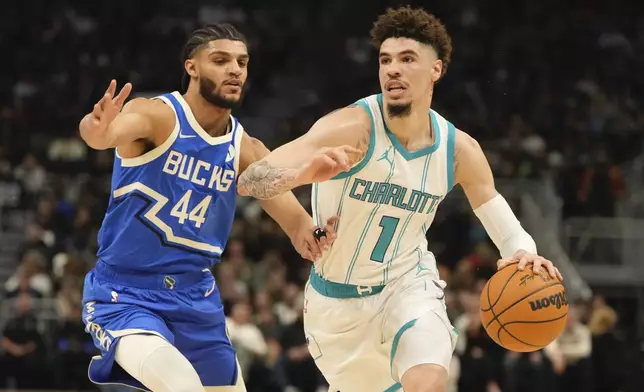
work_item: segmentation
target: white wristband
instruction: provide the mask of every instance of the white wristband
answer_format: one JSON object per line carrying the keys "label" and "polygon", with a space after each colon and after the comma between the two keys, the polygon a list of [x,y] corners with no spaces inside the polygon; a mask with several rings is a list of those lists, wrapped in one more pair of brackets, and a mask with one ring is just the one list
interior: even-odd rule
{"label": "white wristband", "polygon": [[536,245],[532,237],[524,230],[507,202],[502,195],[498,194],[496,196],[476,209],[474,212],[483,225],[487,233],[499,250],[502,258],[506,258],[512,256],[516,251],[521,250],[536,254],[537,250]]}

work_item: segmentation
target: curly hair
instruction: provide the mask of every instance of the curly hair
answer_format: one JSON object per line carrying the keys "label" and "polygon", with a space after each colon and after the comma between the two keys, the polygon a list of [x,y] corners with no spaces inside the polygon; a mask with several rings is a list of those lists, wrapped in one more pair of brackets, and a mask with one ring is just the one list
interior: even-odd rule
{"label": "curly hair", "polygon": [[448,67],[451,59],[452,47],[451,39],[447,31],[445,26],[438,18],[421,8],[412,9],[409,5],[395,9],[389,8],[384,14],[380,15],[374,24],[370,32],[373,46],[378,50],[386,39],[399,37],[412,39],[425,44],[432,46],[443,64],[441,77],[446,73]]}

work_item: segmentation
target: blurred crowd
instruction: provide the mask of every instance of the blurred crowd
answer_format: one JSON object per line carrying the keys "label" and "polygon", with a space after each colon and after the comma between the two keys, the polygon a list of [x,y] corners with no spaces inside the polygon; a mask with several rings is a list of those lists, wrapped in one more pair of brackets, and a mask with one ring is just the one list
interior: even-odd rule
{"label": "blurred crowd", "polygon": [[[135,94],[148,96],[180,88],[180,50],[187,33],[205,22],[232,21],[249,37],[252,60],[245,104],[236,114],[249,132],[273,148],[301,134],[322,114],[377,91],[377,61],[367,42],[370,23],[392,1],[352,2],[333,0],[319,3],[257,0],[180,2],[168,0],[106,3],[26,0],[4,7],[0,17],[0,51],[12,54],[0,73],[0,279],[4,279],[1,319],[0,387],[90,389],[85,366],[95,351],[79,319],[83,275],[95,264],[96,236],[108,200],[113,151],[90,151],[77,135],[77,123],[113,79],[133,82]],[[533,2],[456,0],[424,5],[444,20],[454,40],[454,57],[446,78],[437,85],[433,107],[480,141],[498,178],[550,181],[556,185],[566,216],[613,216],[616,203],[629,194],[619,166],[642,153],[644,78],[644,13],[619,2]],[[451,390],[463,392],[526,391],[626,391],[618,314],[600,298],[572,307],[566,332],[549,348],[532,354],[508,354],[488,339],[478,319],[478,294],[484,281],[493,274],[497,252],[472,214],[445,201],[429,234],[430,247],[441,264],[441,277],[448,282],[447,306],[453,323],[461,332],[453,362]],[[281,230],[252,200],[240,198],[235,222],[224,260],[215,270],[228,315],[229,329],[250,391],[315,391],[325,384],[308,353],[302,329],[302,290],[310,265],[299,257]],[[296,192],[302,203],[309,208],[307,188]]]}

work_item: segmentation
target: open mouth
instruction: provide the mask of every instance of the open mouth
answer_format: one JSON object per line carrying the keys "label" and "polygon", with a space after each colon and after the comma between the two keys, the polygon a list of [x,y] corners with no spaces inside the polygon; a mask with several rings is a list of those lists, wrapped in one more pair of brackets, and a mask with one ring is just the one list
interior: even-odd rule
{"label": "open mouth", "polygon": [[402,83],[398,81],[391,81],[387,83],[385,87],[386,91],[391,92],[400,92],[406,90],[406,88],[403,83]]}

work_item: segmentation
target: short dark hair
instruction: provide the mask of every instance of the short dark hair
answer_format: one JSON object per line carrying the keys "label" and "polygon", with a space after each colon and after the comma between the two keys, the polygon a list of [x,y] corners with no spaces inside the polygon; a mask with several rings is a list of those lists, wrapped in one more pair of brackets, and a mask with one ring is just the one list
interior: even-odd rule
{"label": "short dark hair", "polygon": [[225,39],[227,40],[240,41],[246,44],[246,37],[233,26],[227,23],[220,24],[209,24],[191,33],[183,49],[182,60],[184,61],[191,58],[205,45],[212,41]]}
{"label": "short dark hair", "polygon": [[[205,45],[212,41],[226,39],[236,41],[240,41],[247,45],[246,37],[233,26],[227,23],[219,23],[217,24],[209,24],[192,32],[188,38],[183,48],[181,60],[182,64],[188,59],[193,58],[198,51]],[[190,78],[184,68],[182,79],[182,89],[187,89]]]}
{"label": "short dark hair", "polygon": [[420,8],[412,9],[409,5],[395,9],[389,8],[386,12],[378,17],[371,30],[372,43],[376,49],[380,49],[383,42],[389,38],[408,38],[432,46],[443,63],[442,77],[446,72],[451,59],[452,47],[451,39],[444,24],[435,16]]}

